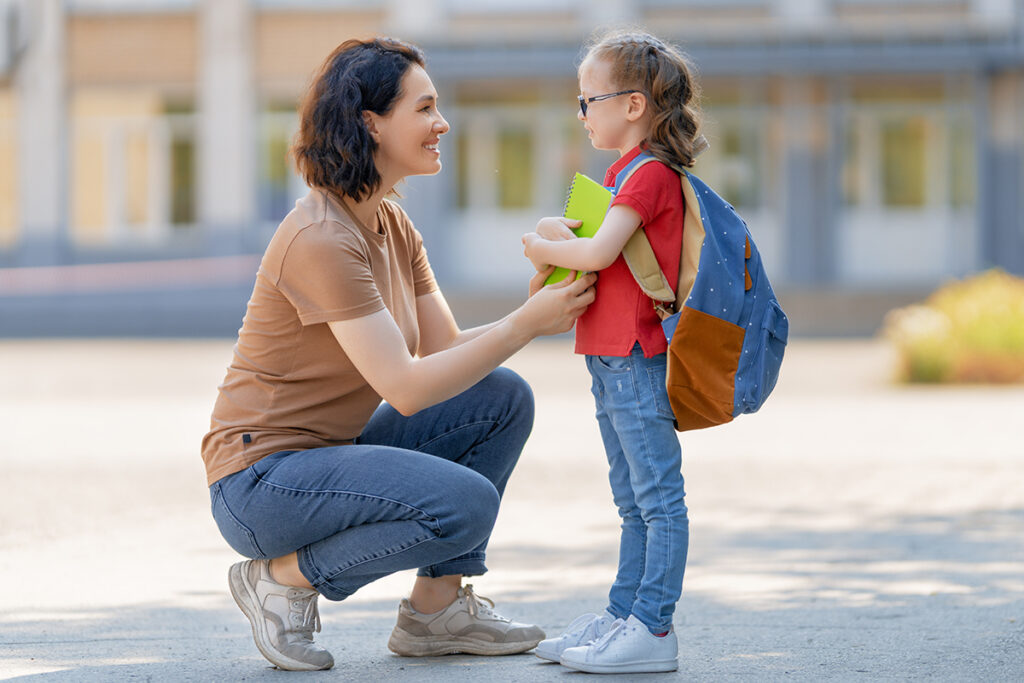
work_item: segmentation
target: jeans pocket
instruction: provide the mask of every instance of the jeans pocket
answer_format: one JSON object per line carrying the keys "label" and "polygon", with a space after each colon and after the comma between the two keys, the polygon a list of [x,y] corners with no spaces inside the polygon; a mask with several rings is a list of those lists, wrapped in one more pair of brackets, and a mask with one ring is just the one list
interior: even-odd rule
{"label": "jeans pocket", "polygon": [[664,363],[659,365],[647,367],[647,371],[655,410],[661,416],[668,419],[674,419],[675,417],[668,396],[666,383],[667,367]]}
{"label": "jeans pocket", "polygon": [[211,487],[212,509],[213,517],[222,536],[235,551],[248,558],[265,558],[264,554],[257,543],[251,530],[240,521],[231,511],[227,505],[219,481]]}
{"label": "jeans pocket", "polygon": [[612,372],[622,372],[630,370],[630,357],[593,355],[595,362],[601,369]]}

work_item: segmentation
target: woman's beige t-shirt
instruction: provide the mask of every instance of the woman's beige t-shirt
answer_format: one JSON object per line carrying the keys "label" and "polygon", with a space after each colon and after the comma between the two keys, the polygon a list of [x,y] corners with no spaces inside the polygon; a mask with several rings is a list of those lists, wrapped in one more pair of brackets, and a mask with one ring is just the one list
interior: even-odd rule
{"label": "woman's beige t-shirt", "polygon": [[387,309],[402,332],[412,355],[418,350],[419,336],[415,298],[438,289],[420,236],[403,210],[395,203],[384,199],[378,212],[379,233],[361,225],[336,198],[316,188],[298,202],[278,228],[263,257],[234,352],[211,416],[211,428],[201,445],[209,485],[275,452],[342,445],[359,435],[382,399],[357,371],[325,323],[353,319]]}

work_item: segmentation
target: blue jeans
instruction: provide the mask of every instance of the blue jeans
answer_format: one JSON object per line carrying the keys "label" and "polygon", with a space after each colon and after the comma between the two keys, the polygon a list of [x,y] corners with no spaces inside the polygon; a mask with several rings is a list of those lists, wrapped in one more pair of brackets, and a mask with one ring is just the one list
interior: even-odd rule
{"label": "blue jeans", "polygon": [[223,536],[238,553],[251,558],[273,558],[297,552],[300,571],[314,587],[329,600],[343,600],[368,583],[399,570],[419,568],[419,576],[476,575],[486,573],[485,550],[498,510],[500,497],[533,425],[533,396],[528,384],[512,371],[500,367],[474,386],[449,400],[405,418],[388,404],[381,404],[353,445],[281,452],[267,456],[250,467],[219,480],[210,487],[213,515]]}
{"label": "blue jeans", "polygon": [[596,414],[609,465],[609,478],[615,503],[622,521],[618,571],[609,595],[608,611],[615,617],[624,619],[631,613],[655,634],[671,629],[674,610],[681,593],[689,540],[689,528],[681,464],[681,451],[666,390],[666,355],[662,354],[647,359],[638,343],[628,357],[585,356],[596,404]]}

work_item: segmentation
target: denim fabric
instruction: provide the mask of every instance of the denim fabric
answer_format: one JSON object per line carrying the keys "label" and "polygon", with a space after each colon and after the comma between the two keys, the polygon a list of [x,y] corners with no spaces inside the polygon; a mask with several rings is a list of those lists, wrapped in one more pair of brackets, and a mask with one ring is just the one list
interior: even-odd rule
{"label": "denim fabric", "polygon": [[615,503],[622,521],[617,575],[609,594],[608,612],[622,620],[632,614],[655,633],[670,630],[676,603],[681,595],[689,538],[687,510],[684,501],[684,481],[681,471],[681,451],[665,386],[666,358],[664,353],[645,359],[638,343],[628,357],[585,356],[596,404],[596,414],[609,465],[609,478]]}
{"label": "denim fabric", "polygon": [[222,479],[210,486],[213,515],[224,538],[236,551],[249,558],[272,558],[298,551],[299,568],[312,585],[328,599],[342,600],[362,586],[396,571],[419,567],[422,576],[477,575],[486,572],[485,550],[498,510],[501,495],[533,425],[533,395],[527,383],[510,370],[499,368],[462,394],[407,418],[385,403],[379,407],[354,445],[275,453],[236,473]]}

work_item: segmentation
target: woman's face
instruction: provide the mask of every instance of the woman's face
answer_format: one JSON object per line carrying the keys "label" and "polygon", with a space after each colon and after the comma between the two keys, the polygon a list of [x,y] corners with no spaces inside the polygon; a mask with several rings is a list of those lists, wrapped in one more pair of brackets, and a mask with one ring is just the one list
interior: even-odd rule
{"label": "woman's face", "polygon": [[429,77],[423,68],[415,64],[410,66],[403,77],[399,96],[388,113],[382,116],[366,110],[364,116],[378,146],[374,158],[376,165],[384,183],[389,187],[403,178],[412,175],[433,175],[441,170],[440,153],[438,146],[440,136],[449,130],[449,125],[437,109],[437,93]]}

